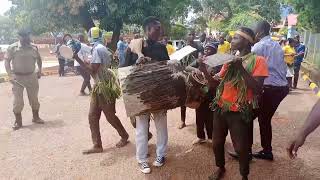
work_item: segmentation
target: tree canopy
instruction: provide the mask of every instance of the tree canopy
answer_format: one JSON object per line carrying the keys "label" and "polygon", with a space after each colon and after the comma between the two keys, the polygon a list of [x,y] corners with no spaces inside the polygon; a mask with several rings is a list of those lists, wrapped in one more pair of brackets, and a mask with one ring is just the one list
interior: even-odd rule
{"label": "tree canopy", "polygon": [[100,28],[101,28],[107,31],[113,31],[112,42],[114,48],[124,24],[141,24],[144,18],[150,16],[155,16],[161,19],[164,24],[170,24],[170,19],[186,15],[180,12],[186,12],[185,10],[188,6],[189,0],[159,0],[155,1],[151,0],[12,0],[12,2],[15,6],[9,12],[10,16],[17,22],[18,26],[23,26],[27,25],[31,27],[35,33],[41,33],[49,31],[60,31],[80,28],[81,26],[87,30],[94,26],[94,21],[96,20],[100,22]]}
{"label": "tree canopy", "polygon": [[0,44],[9,44],[14,42],[15,40],[16,34],[16,29],[13,27],[15,26],[13,22],[9,18],[4,16],[0,16],[0,22],[1,26],[0,31]]}
{"label": "tree canopy", "polygon": [[192,4],[195,13],[198,15],[195,19],[196,25],[200,26],[201,28],[205,27],[209,27],[210,29],[215,28],[223,29],[224,30],[236,28],[241,25],[244,26],[248,26],[256,21],[261,19],[265,19],[271,22],[276,22],[280,20],[280,2],[277,0],[240,0],[195,0]]}
{"label": "tree canopy", "polygon": [[320,5],[319,0],[285,0],[285,2],[289,4],[294,6],[295,9],[299,14],[298,18],[299,22],[299,26],[302,27],[312,30],[316,32],[320,32]]}

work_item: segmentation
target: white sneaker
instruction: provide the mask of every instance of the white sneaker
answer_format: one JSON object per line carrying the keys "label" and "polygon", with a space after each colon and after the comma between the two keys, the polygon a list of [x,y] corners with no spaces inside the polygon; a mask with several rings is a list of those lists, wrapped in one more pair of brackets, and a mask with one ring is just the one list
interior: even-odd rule
{"label": "white sneaker", "polygon": [[205,141],[207,140],[198,138],[196,139],[191,143],[194,145],[201,144],[207,142]]}
{"label": "white sneaker", "polygon": [[155,161],[153,162],[153,166],[158,167],[160,167],[164,165],[165,163],[165,157],[157,157]]}
{"label": "white sneaker", "polygon": [[149,174],[151,171],[151,169],[148,163],[147,162],[143,162],[138,164],[139,166],[140,171],[145,174]]}

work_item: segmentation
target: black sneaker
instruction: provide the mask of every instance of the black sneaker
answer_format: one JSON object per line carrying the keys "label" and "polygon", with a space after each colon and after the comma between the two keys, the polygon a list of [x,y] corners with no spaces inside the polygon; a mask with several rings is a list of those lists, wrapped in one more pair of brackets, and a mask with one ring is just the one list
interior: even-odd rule
{"label": "black sneaker", "polygon": [[157,157],[155,161],[153,162],[153,166],[158,167],[160,167],[164,165],[165,161],[165,157]]}
{"label": "black sneaker", "polygon": [[148,163],[146,162],[141,162],[143,163],[139,163],[139,168],[141,172],[145,174],[149,174],[151,171],[151,169]]}
{"label": "black sneaker", "polygon": [[254,153],[253,156],[254,158],[268,160],[272,161],[274,160],[273,153],[271,152],[266,152],[262,150],[263,151],[257,152],[259,153]]}

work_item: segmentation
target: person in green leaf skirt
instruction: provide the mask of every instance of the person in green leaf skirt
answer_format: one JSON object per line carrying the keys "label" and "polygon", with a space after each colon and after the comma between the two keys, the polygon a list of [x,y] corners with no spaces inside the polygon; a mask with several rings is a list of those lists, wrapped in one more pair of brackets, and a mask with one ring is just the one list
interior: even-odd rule
{"label": "person in green leaf skirt", "polygon": [[220,72],[213,77],[206,70],[204,63],[200,63],[200,70],[205,73],[205,75],[209,81],[220,80],[213,103],[214,112],[213,127],[213,148],[216,165],[218,168],[209,178],[214,180],[222,178],[225,172],[225,166],[224,147],[227,135],[229,130],[236,150],[239,155],[240,171],[243,180],[248,179],[249,169],[249,131],[254,109],[258,107],[258,96],[261,92],[264,78],[268,76],[268,69],[265,58],[258,56],[251,52],[251,48],[254,42],[254,32],[250,29],[242,26],[235,34],[232,40],[231,45],[232,50],[240,52],[231,63],[224,64]]}
{"label": "person in green leaf skirt", "polygon": [[91,37],[93,42],[92,59],[90,63],[84,62],[79,58],[77,53],[74,53],[74,58],[84,69],[90,73],[93,78],[95,83],[92,92],[89,113],[89,117],[88,115],[93,144],[93,148],[83,151],[83,154],[99,153],[103,152],[103,149],[101,139],[99,122],[101,115],[102,110],[105,115],[107,120],[117,131],[121,138],[119,142],[115,146],[119,148],[125,146],[128,142],[129,135],[116,115],[116,109],[115,107],[116,99],[120,97],[121,91],[115,72],[111,68],[112,54],[102,43],[101,36],[97,34],[97,37]]}

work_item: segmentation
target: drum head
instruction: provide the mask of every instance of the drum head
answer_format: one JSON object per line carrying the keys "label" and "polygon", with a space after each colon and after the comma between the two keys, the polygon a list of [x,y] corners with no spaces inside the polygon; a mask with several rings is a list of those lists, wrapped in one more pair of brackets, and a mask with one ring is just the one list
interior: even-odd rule
{"label": "drum head", "polygon": [[66,59],[74,60],[73,59],[73,52],[71,48],[65,45],[62,45],[59,50],[60,51],[60,55]]}

